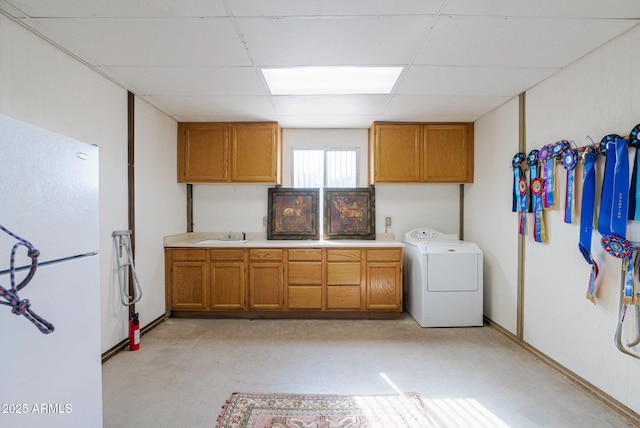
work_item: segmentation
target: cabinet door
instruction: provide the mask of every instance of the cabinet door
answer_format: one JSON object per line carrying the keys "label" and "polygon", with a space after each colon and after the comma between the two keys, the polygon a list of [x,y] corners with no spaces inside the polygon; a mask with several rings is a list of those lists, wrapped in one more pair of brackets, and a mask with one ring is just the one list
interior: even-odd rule
{"label": "cabinet door", "polygon": [[396,262],[367,262],[367,269],[366,310],[385,310],[400,311],[402,308],[402,289],[401,264]]}
{"label": "cabinet door", "polygon": [[229,154],[229,126],[225,124],[191,123],[179,123],[178,128],[178,182],[224,182],[229,180],[229,168],[228,164]]}
{"label": "cabinet door", "polygon": [[210,266],[210,286],[211,294],[210,305],[211,309],[222,310],[242,310],[246,307],[245,290],[245,271],[244,262],[212,262]]}
{"label": "cabinet door", "polygon": [[280,129],[277,123],[241,123],[234,124],[231,145],[231,181],[238,182],[281,183],[281,154]]}
{"label": "cabinet door", "polygon": [[171,309],[176,310],[203,310],[207,308],[207,293],[206,289],[207,279],[207,263],[198,261],[174,261],[172,265],[172,294]]}
{"label": "cabinet door", "polygon": [[282,262],[259,262],[249,264],[249,283],[250,309],[255,310],[281,310],[284,306],[283,289],[284,279]]}
{"label": "cabinet door", "polygon": [[469,134],[470,125],[462,124],[453,124],[451,125],[426,125],[424,132],[424,174],[423,181],[430,182],[448,182],[461,183],[473,181],[473,141]]}
{"label": "cabinet door", "polygon": [[419,182],[421,178],[421,172],[420,168],[422,153],[422,124],[375,124],[372,128],[372,135],[370,135],[370,145],[369,149],[370,155],[369,163],[370,169],[370,183]]}

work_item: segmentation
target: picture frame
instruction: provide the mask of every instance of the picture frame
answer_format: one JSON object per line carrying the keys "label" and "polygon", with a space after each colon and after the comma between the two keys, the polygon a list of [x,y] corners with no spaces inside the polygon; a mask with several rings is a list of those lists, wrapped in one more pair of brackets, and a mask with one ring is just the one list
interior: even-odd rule
{"label": "picture frame", "polygon": [[319,189],[300,189],[275,187],[268,189],[268,211],[267,240],[290,240],[319,239],[319,208],[318,204],[319,194]]}
{"label": "picture frame", "polygon": [[339,188],[324,188],[324,199],[323,237],[327,240],[336,239],[357,239],[372,240],[376,239],[375,224],[375,191],[374,186],[367,188],[353,188],[349,189]]}

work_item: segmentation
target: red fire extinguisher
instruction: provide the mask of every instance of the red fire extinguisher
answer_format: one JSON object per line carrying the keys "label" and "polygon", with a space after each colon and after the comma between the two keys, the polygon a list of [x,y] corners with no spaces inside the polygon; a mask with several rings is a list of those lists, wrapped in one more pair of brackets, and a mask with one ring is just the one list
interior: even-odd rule
{"label": "red fire extinguisher", "polygon": [[129,347],[130,351],[135,351],[139,349],[140,345],[140,329],[139,324],[138,313],[132,312],[129,324]]}

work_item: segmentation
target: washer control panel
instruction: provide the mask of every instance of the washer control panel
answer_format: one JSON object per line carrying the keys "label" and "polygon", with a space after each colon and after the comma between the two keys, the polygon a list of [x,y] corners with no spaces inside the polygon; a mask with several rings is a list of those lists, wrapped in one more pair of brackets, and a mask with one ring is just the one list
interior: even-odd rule
{"label": "washer control panel", "polygon": [[458,241],[458,234],[444,234],[438,231],[428,228],[417,228],[411,231],[410,231],[405,234],[405,241],[419,242],[436,241]]}

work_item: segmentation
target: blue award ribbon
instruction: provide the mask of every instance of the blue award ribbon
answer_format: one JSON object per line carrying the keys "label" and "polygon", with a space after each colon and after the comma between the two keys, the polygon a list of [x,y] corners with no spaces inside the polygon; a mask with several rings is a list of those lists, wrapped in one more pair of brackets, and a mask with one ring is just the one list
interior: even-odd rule
{"label": "blue award ribbon", "polygon": [[639,150],[637,147],[635,151],[634,163],[632,171],[629,194],[628,219],[631,220],[640,220],[640,210],[638,210],[639,203],[640,199],[640,189],[638,173],[639,154]]}
{"label": "blue award ribbon", "polygon": [[575,169],[578,159],[577,151],[573,150],[569,150],[562,153],[561,160],[562,165],[566,170],[566,184],[565,203],[564,222],[570,224],[573,222],[573,214],[574,212],[573,205],[575,189]]}
{"label": "blue award ribbon", "polygon": [[596,165],[597,154],[594,150],[583,152],[583,160],[584,164],[583,173],[583,184],[580,219],[580,227],[579,248],[588,263],[592,264],[591,251],[591,242],[593,226],[596,183],[595,163]]}
{"label": "blue award ribbon", "polygon": [[522,163],[525,159],[525,154],[520,152],[515,154],[512,160],[513,175],[512,194],[512,212],[519,211],[520,200],[519,181],[522,174],[523,174],[521,166]]}
{"label": "blue award ribbon", "polygon": [[626,232],[628,209],[629,183],[629,167],[628,150],[627,146],[628,140],[624,139],[619,139],[615,141],[616,160],[614,170],[614,179],[613,188],[614,190],[612,202],[611,221],[611,232],[616,235],[626,238]]}
{"label": "blue award ribbon", "polygon": [[580,217],[580,225],[579,248],[581,253],[585,259],[591,266],[591,271],[588,284],[587,298],[595,304],[596,282],[599,273],[599,269],[591,253],[591,243],[593,227],[595,198],[596,180],[595,166],[596,164],[597,154],[594,149],[590,147],[586,147],[582,155],[583,165],[583,186]]}
{"label": "blue award ribbon", "polygon": [[614,177],[616,158],[615,146],[613,142],[607,142],[606,147],[606,158],[605,169],[601,193],[600,209],[599,211],[597,228],[600,234],[604,236],[611,234],[611,222],[612,202],[614,190]]}
{"label": "blue award ribbon", "polygon": [[624,288],[623,303],[628,304],[633,304],[637,303],[636,298],[636,290],[635,292],[636,287],[634,275],[633,262],[633,256],[624,259],[623,270],[626,271]]}
{"label": "blue award ribbon", "polygon": [[640,178],[638,173],[638,169],[640,158],[640,140],[639,136],[640,132],[640,123],[630,132],[629,141],[629,145],[635,148],[635,154],[629,193],[629,204],[628,219],[638,221],[640,220],[640,196]]}

